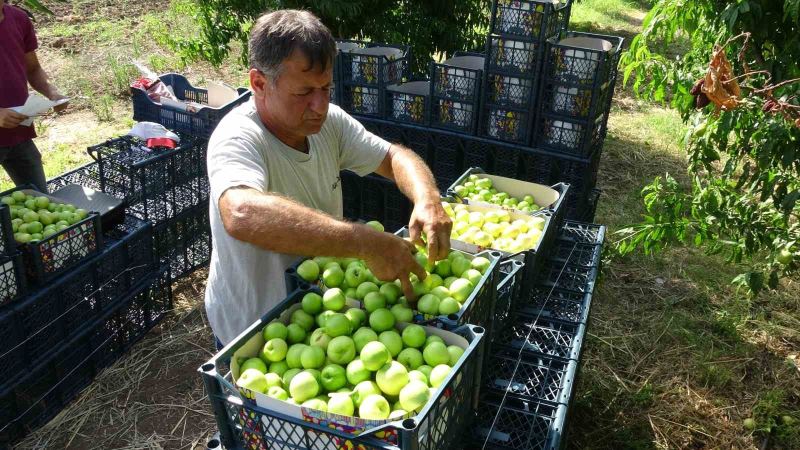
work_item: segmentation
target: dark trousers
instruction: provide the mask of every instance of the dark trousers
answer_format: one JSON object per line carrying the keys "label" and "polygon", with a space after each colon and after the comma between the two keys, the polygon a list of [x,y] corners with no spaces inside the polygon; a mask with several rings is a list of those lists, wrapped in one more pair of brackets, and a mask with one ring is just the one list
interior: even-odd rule
{"label": "dark trousers", "polygon": [[32,184],[41,192],[47,193],[46,177],[43,168],[41,154],[32,140],[28,140],[12,146],[0,146],[0,163],[12,180],[17,186],[28,184]]}

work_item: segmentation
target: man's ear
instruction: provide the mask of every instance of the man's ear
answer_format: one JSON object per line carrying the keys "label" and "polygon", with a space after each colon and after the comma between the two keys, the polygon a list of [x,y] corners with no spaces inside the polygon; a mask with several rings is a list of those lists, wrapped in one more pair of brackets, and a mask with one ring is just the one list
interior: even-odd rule
{"label": "man's ear", "polygon": [[268,84],[269,82],[264,74],[260,71],[256,69],[251,68],[249,72],[250,85],[256,97],[263,97],[265,94],[265,90],[269,87]]}

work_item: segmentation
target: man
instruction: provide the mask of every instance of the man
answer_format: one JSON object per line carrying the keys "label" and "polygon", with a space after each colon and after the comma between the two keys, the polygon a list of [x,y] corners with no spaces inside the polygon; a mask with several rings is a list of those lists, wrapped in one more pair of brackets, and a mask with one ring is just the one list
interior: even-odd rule
{"label": "man", "polygon": [[[0,73],[0,163],[16,185],[33,184],[42,192],[46,192],[46,180],[41,155],[33,141],[36,134],[33,125],[25,126],[20,124],[29,118],[8,108],[23,105],[28,97],[28,84],[40,93],[51,100],[65,99],[49,81],[46,73],[40,65],[36,53],[38,45],[32,22],[24,11],[16,7],[5,4],[5,0],[0,0],[0,65],[3,69]],[[64,104],[55,108],[56,112],[62,111],[68,105]]]}
{"label": "man", "polygon": [[375,276],[384,281],[400,279],[406,298],[414,299],[409,273],[425,278],[425,272],[413,258],[414,245],[391,234],[378,232],[365,225],[343,221],[340,170],[348,169],[362,176],[374,172],[393,180],[415,204],[409,225],[412,240],[420,244],[424,233],[430,258],[435,261],[447,256],[452,223],[443,210],[433,176],[423,161],[408,149],[387,142],[365,130],[363,126],[335,105],[328,105],[336,43],[328,30],[312,13],[286,9],[261,16],[253,26],[249,42],[250,82],[254,98],[225,116],[210,139],[207,161],[211,187],[210,218],[214,244],[205,299],[209,320],[219,344],[229,342],[285,297],[284,270],[301,255],[363,258]]}

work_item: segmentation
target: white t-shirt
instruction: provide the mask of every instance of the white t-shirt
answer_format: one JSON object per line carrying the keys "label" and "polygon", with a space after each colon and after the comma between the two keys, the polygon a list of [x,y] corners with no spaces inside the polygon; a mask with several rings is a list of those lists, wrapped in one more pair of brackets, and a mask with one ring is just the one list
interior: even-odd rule
{"label": "white t-shirt", "polygon": [[261,191],[279,193],[307,206],[323,211],[335,217],[342,217],[342,196],[340,170],[348,169],[361,176],[374,172],[386,156],[390,143],[369,132],[357,121],[336,105],[330,105],[327,118],[320,132],[308,137],[308,154],[300,152],[284,144],[264,128],[252,99],[225,116],[210,138],[207,161],[211,193],[210,214],[213,248],[205,297],[205,305],[211,326],[218,339],[226,345],[286,296],[284,272],[299,256],[275,253],[231,237],[224,228],[218,208],[220,196],[230,187],[245,186]]}

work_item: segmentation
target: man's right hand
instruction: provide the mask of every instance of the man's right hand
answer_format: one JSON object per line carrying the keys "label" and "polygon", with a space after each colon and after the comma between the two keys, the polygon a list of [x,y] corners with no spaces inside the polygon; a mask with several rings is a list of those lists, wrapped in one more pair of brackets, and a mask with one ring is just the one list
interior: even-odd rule
{"label": "man's right hand", "polygon": [[423,280],[427,274],[423,267],[419,265],[414,255],[416,251],[414,244],[390,233],[380,232],[365,227],[364,234],[364,253],[367,255],[363,258],[375,277],[383,281],[392,281],[399,279],[406,299],[413,304],[416,300],[409,277],[410,272],[418,276],[419,280]]}
{"label": "man's right hand", "polygon": [[19,126],[21,122],[25,121],[28,117],[22,114],[16,112],[10,109],[0,108],[0,128],[4,128],[11,129],[15,128]]}

